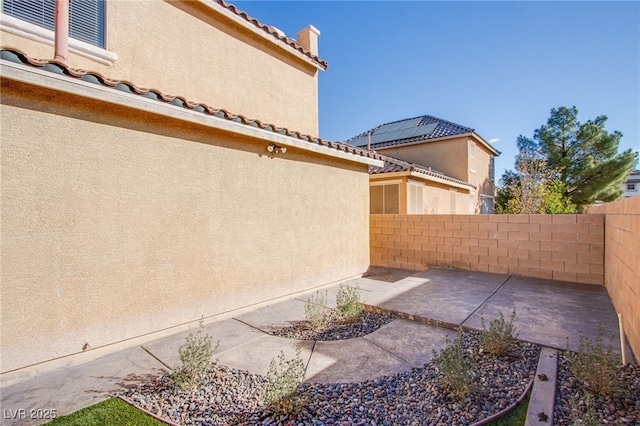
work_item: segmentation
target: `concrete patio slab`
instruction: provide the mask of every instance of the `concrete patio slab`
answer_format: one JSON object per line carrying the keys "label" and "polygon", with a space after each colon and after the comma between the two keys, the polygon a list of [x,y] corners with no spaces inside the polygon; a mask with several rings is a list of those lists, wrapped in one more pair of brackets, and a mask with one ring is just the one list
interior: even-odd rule
{"label": "concrete patio slab", "polygon": [[500,288],[503,283],[507,280],[508,276],[496,274],[484,274],[476,272],[439,268],[431,268],[426,271],[417,273],[414,277],[427,280],[426,281],[392,298],[377,305],[385,309],[408,313],[449,323],[460,324]]}
{"label": "concrete patio slab", "polygon": [[57,416],[66,415],[106,399],[115,393],[148,381],[154,377],[168,372],[161,364],[140,347],[136,347],[129,350],[110,355],[84,364],[47,373],[33,379],[2,388],[1,403],[3,414],[24,412],[25,416],[17,415],[13,418],[9,415],[3,415],[2,425],[28,425],[45,423],[47,419],[31,419],[32,410],[54,410]]}
{"label": "concrete patio slab", "polygon": [[239,321],[264,332],[267,332],[284,327],[289,326],[291,322],[305,320],[305,301],[294,298],[285,301],[266,306],[260,309],[239,315],[233,318]]}
{"label": "concrete patio slab", "polygon": [[308,380],[312,382],[342,383],[359,382],[408,370],[413,366],[385,349],[364,338],[357,338],[343,341],[320,341],[315,344],[314,351],[308,366]]}
{"label": "concrete patio slab", "polygon": [[456,332],[452,330],[444,328],[420,323],[404,319],[395,319],[395,320],[376,331],[366,336],[365,339],[373,343],[412,365],[414,367],[421,367],[428,363],[432,359],[434,350],[438,352],[445,347],[447,338],[451,341],[455,340]]}
{"label": "concrete patio slab", "polygon": [[619,340],[618,320],[605,288],[601,286],[550,281],[541,279],[512,276],[500,290],[486,301],[463,325],[481,330],[481,317],[485,318],[487,328],[490,321],[498,317],[501,311],[507,320],[515,306],[516,312],[515,325],[521,339],[560,349],[566,349],[566,339],[569,338],[569,348],[576,351],[579,347],[580,333],[595,338],[598,334],[599,326],[603,326],[605,340],[607,344],[609,336],[613,336],[613,347],[619,352]]}
{"label": "concrete patio slab", "polygon": [[282,338],[264,334],[262,337],[237,345],[225,351],[217,352],[214,356],[220,365],[224,365],[235,369],[248,371],[252,373],[264,375],[267,373],[271,360],[277,358],[282,351],[287,359],[291,359],[295,358],[297,346],[301,348],[301,358],[306,365],[309,361],[313,346],[313,341],[302,341]]}
{"label": "concrete patio slab", "polygon": [[[219,343],[216,354],[232,348],[244,343],[250,342],[265,336],[263,332],[234,319],[229,319],[208,324],[203,327],[203,333],[211,336],[214,347],[218,341]],[[187,336],[191,333],[196,333],[198,329],[188,331],[176,334],[172,336],[143,345],[144,349],[151,353],[164,364],[171,368],[175,368],[180,362],[179,353],[179,348],[185,344]]]}

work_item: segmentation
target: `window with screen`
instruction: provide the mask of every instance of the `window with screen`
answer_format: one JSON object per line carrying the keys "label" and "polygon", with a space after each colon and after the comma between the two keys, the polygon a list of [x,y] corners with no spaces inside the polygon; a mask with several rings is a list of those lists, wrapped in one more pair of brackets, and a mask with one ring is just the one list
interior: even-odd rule
{"label": "window with screen", "polygon": [[375,185],[370,187],[370,214],[399,214],[399,191],[399,184],[391,184],[387,185]]}
{"label": "window with screen", "polygon": [[[105,35],[105,0],[72,0],[69,6],[69,36],[73,38],[101,48],[106,48]],[[2,13],[13,17],[53,31],[55,18],[55,0],[2,0]]]}

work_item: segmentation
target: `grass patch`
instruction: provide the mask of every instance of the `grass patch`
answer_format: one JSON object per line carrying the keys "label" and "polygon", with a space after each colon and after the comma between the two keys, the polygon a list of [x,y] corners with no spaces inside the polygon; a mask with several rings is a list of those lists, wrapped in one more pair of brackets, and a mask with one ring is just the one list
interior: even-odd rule
{"label": "grass patch", "polygon": [[508,413],[504,416],[488,424],[488,426],[524,426],[526,419],[527,411],[531,394],[531,392],[529,392],[526,397],[515,409]]}
{"label": "grass patch", "polygon": [[58,426],[117,426],[123,425],[128,426],[166,426],[165,424],[149,416],[118,398],[111,398],[104,401],[73,413],[69,415],[57,418],[46,424]]}

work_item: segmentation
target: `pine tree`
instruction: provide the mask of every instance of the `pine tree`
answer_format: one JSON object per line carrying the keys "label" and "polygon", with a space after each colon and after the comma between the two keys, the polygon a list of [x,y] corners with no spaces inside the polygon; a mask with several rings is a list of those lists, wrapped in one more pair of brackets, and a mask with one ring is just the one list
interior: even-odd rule
{"label": "pine tree", "polygon": [[565,188],[565,194],[581,210],[597,201],[612,202],[623,194],[622,184],[637,163],[637,156],[630,149],[618,154],[619,143],[622,135],[618,130],[610,133],[605,130],[606,116],[599,116],[582,124],[577,119],[578,111],[575,106],[570,108],[564,107],[552,109],[547,124],[535,131],[534,139],[540,154],[546,161],[549,168],[555,170],[558,178]]}
{"label": "pine tree", "polygon": [[520,135],[517,142],[519,153],[516,158],[515,171],[508,170],[502,177],[502,187],[498,191],[496,199],[496,211],[500,213],[570,213],[576,210],[580,211],[598,201],[611,202],[623,195],[622,184],[637,163],[637,155],[630,150],[618,154],[619,143],[622,135],[618,130],[610,133],[605,130],[606,116],[600,116],[581,125],[577,118],[578,112],[577,107],[552,109],[547,123],[535,131],[533,140]]}

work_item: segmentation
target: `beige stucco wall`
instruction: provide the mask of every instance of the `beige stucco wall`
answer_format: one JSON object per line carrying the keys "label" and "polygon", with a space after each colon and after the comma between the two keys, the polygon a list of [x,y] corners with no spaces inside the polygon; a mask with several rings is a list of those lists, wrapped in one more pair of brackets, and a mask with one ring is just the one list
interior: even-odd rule
{"label": "beige stucco wall", "polygon": [[6,80],[2,81],[1,210],[1,322],[2,326],[1,373],[6,373],[59,357],[79,354],[87,341],[95,349],[132,338],[363,273],[369,265],[368,232],[368,166],[311,154],[290,147],[284,156],[269,157],[265,141],[251,140],[171,119],[39,89]]}
{"label": "beige stucco wall", "polygon": [[454,138],[411,145],[398,146],[386,148],[376,148],[376,151],[395,158],[435,169],[451,177],[462,180],[466,182],[469,178],[468,148],[468,142],[466,137],[462,138]]}
{"label": "beige stucco wall", "polygon": [[[143,1],[107,1],[107,26],[108,50],[119,55],[112,67],[71,53],[69,57],[69,66],[100,72],[110,78],[127,80],[140,86],[157,89],[165,93],[183,96],[188,100],[205,103],[256,119],[316,136],[318,132],[318,105],[317,68],[301,59],[297,58],[293,49],[278,47],[194,1],[178,1],[147,0]],[[52,59],[54,55],[53,47],[0,31],[0,44],[20,49],[34,58]]]}
{"label": "beige stucco wall", "polygon": [[[476,208],[481,194],[494,196],[494,182],[491,178],[491,155],[488,149],[472,137],[466,137],[452,138],[418,144],[375,149],[381,153],[399,159],[435,169],[447,175],[469,183],[476,187]],[[470,144],[476,144],[475,157],[475,166],[472,165],[469,155]],[[456,209],[458,213],[468,214],[468,197],[463,209]],[[448,206],[446,210],[438,213],[449,213]]]}
{"label": "beige stucco wall", "polygon": [[[448,187],[434,183],[426,184],[423,195],[424,214],[469,214],[469,191],[458,189]],[[454,204],[452,204],[452,198],[455,199]],[[455,210],[451,209],[455,204]]]}

